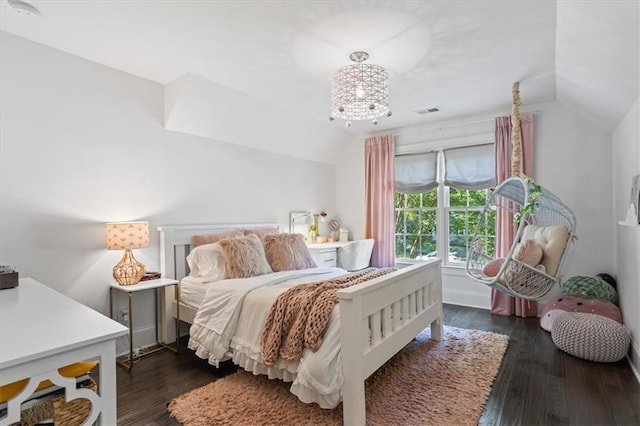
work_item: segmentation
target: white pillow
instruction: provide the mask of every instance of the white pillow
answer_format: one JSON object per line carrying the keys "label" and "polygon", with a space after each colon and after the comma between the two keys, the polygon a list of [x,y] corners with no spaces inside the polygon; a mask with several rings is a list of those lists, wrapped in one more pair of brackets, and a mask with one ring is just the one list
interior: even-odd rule
{"label": "white pillow", "polygon": [[190,271],[190,276],[199,278],[204,282],[212,282],[221,280],[226,278],[225,257],[224,259],[222,249],[218,242],[210,244],[206,244],[195,247],[186,258]]}

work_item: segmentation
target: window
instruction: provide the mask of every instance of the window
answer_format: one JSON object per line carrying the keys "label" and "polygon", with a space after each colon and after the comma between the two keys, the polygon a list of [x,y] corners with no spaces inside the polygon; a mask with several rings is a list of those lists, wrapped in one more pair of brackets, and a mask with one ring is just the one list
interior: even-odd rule
{"label": "window", "polygon": [[436,225],[437,209],[437,189],[433,189],[427,192],[416,194],[409,194],[395,193],[395,201],[396,257],[403,258],[419,259],[434,256],[437,251]]}
{"label": "window", "polygon": [[[483,145],[466,148],[459,148],[431,153],[432,157],[427,159],[426,154],[419,154],[421,158],[401,158],[410,156],[396,157],[396,190],[394,202],[395,212],[396,258],[421,259],[441,257],[447,265],[460,265],[466,261],[468,249],[473,242],[475,232],[491,188],[495,184],[493,160],[493,145]],[[476,239],[481,242],[485,254],[493,257],[495,246],[495,211],[487,213]],[[415,185],[409,182],[417,176],[416,170],[426,171],[419,177],[420,183]]]}
{"label": "window", "polygon": [[[447,213],[448,245],[449,261],[452,255],[456,256],[452,261],[467,262],[467,252],[471,246],[482,211],[486,203],[489,193],[489,189],[479,190],[468,190],[453,188],[447,188],[449,192],[449,205],[445,209]],[[476,239],[482,243],[484,254],[493,257],[495,250],[495,209],[486,215],[482,225],[478,229]]]}

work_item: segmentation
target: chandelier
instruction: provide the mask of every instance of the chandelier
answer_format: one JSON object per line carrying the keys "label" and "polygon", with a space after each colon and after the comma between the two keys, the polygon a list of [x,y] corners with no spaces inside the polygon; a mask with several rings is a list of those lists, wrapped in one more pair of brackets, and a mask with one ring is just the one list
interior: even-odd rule
{"label": "chandelier", "polygon": [[352,120],[371,120],[374,125],[378,123],[378,118],[386,115],[388,118],[392,114],[389,108],[389,81],[388,72],[383,68],[377,65],[365,63],[369,56],[367,52],[361,51],[351,52],[350,59],[356,63],[337,70],[331,79],[331,114],[329,118],[332,121],[338,118],[346,120],[346,126],[350,128]]}

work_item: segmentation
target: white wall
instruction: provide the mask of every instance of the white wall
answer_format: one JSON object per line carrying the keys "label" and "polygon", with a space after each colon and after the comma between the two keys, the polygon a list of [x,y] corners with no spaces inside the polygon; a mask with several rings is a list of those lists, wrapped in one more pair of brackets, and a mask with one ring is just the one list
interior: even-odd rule
{"label": "white wall", "polygon": [[[564,200],[573,210],[577,219],[577,232],[579,239],[573,247],[565,264],[564,277],[577,275],[594,275],[601,272],[614,273],[613,242],[610,226],[613,220],[611,187],[612,183],[610,164],[611,154],[611,136],[594,123],[584,118],[560,102],[554,101],[523,106],[522,111],[537,111],[534,117],[535,177],[538,182]],[[475,138],[484,139],[487,134],[493,134],[493,116],[509,115],[511,111],[497,111],[480,116],[466,117],[459,120],[395,129],[388,132],[396,134],[396,148],[409,148],[413,145],[424,143],[434,146],[435,141],[445,141],[444,147],[467,143]],[[337,211],[364,212],[364,199],[351,195],[364,193],[364,170],[359,165],[364,157],[363,142],[349,145],[349,151],[337,166]],[[490,304],[488,288],[475,283],[455,268],[443,268],[443,294],[446,302],[488,308]],[[364,229],[364,213],[348,218],[349,226],[355,230]]]}
{"label": "white wall", "polygon": [[348,132],[345,127],[328,121],[304,117],[295,111],[243,93],[229,87],[192,74],[185,74],[165,85],[165,125],[167,129],[255,148],[303,159],[334,164],[344,144],[353,138],[353,133]]}
{"label": "white wall", "polygon": [[536,142],[535,153],[536,180],[563,200],[573,211],[576,217],[578,238],[569,254],[563,273],[566,278],[576,275],[592,276],[602,272],[613,273],[614,269],[613,249],[614,244],[609,225],[613,220],[611,187],[612,181],[610,165],[611,153],[611,135],[597,124],[585,118],[559,102],[552,102],[536,108],[543,112],[535,118],[534,132]]}
{"label": "white wall", "polygon": [[[151,244],[147,249],[135,250],[135,256],[151,270],[159,269],[159,240],[154,228],[161,224],[264,222],[288,223],[288,210],[335,211],[335,166],[164,130],[164,86],[2,32],[0,48],[1,68],[0,201],[0,264],[17,266],[21,277],[31,277],[103,313],[108,313],[108,284],[111,280],[111,270],[123,253],[105,250],[104,223],[108,221],[149,220],[151,228]],[[137,345],[154,342],[152,294],[144,293],[135,299]],[[263,138],[278,138],[276,128]]]}
{"label": "white wall", "polygon": [[336,165],[336,207],[340,217],[340,227],[349,230],[349,235],[350,239],[361,239],[365,237],[365,183],[364,142],[364,138],[360,137],[344,145],[343,151]]}
{"label": "white wall", "polygon": [[624,221],[630,200],[631,178],[640,173],[640,98],[613,132],[613,176],[614,220],[612,224],[612,231],[616,238],[615,252],[616,268],[615,268],[620,305],[625,323],[629,327],[632,337],[632,346],[629,357],[635,368],[637,377],[640,381],[640,324],[640,226],[632,227],[617,225],[617,221]]}

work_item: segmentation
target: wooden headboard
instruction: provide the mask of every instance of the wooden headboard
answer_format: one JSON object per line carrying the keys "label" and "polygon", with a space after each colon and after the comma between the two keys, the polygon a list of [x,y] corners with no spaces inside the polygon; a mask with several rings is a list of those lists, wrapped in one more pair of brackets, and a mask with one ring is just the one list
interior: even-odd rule
{"label": "wooden headboard", "polygon": [[219,233],[240,229],[252,229],[273,228],[277,227],[281,233],[284,228],[282,224],[274,223],[236,223],[234,224],[210,224],[188,225],[166,225],[158,226],[157,229],[160,233],[160,271],[163,277],[179,280],[188,274],[188,267],[186,262],[186,258],[192,248],[192,238],[196,235],[203,235]]}

